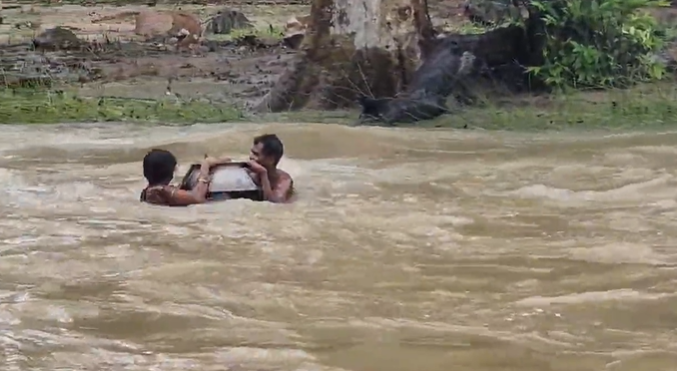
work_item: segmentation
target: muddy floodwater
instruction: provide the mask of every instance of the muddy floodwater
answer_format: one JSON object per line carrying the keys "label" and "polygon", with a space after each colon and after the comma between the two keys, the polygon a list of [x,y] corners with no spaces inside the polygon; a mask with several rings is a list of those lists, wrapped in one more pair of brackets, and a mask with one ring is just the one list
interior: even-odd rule
{"label": "muddy floodwater", "polygon": [[[672,371],[677,369],[677,133],[623,134],[523,134],[340,127],[329,125],[240,125],[176,127],[82,126],[3,126],[0,142],[0,358],[1,370],[46,370],[429,371],[586,371],[591,370]],[[240,200],[173,210],[140,204],[141,158],[150,148],[161,147],[177,153],[182,171],[206,153],[245,156],[253,135],[275,131],[285,142],[287,156],[280,165],[295,177],[299,198],[293,205],[274,205]]]}

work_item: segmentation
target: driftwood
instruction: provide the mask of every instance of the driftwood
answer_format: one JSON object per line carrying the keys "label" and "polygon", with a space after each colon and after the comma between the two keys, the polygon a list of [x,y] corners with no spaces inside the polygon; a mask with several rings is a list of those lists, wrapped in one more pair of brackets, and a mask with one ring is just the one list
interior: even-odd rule
{"label": "driftwood", "polygon": [[360,97],[358,101],[362,107],[359,123],[382,122],[388,125],[398,122],[412,122],[434,118],[447,112],[446,99],[452,92],[456,82],[460,77],[470,74],[474,68],[475,56],[468,51],[462,52],[451,40],[443,40],[414,74],[412,81],[403,93],[394,98],[375,99],[364,96]]}
{"label": "driftwood", "polygon": [[529,40],[523,28],[516,26],[500,28],[481,34],[473,34],[469,35],[453,34],[447,35],[435,41],[436,44],[450,45],[463,51],[468,51],[472,53],[480,60],[489,67],[493,67],[516,61],[528,65],[531,58],[529,46]]}
{"label": "driftwood", "polygon": [[480,81],[485,85],[498,82],[514,89],[516,87],[528,88],[523,65],[529,65],[531,56],[525,32],[520,26],[501,28],[478,35],[463,35],[455,34],[443,36],[432,42],[432,50],[414,74],[410,86],[393,98],[383,98],[375,99],[364,96],[359,99],[362,110],[358,123],[368,123],[381,122],[389,125],[399,122],[412,122],[434,118],[447,112],[446,101],[451,94],[461,103],[471,103],[474,97],[473,90]]}

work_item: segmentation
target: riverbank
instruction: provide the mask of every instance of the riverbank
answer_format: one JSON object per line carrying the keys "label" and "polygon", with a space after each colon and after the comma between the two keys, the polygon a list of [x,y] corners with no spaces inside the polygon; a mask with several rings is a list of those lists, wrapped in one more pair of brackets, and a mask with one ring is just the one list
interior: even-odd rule
{"label": "riverbank", "polygon": [[[499,101],[488,102],[475,107],[460,108],[435,120],[417,123],[414,127],[528,131],[580,129],[587,130],[607,129],[616,130],[644,128],[648,129],[677,124],[677,86],[671,83],[638,86],[630,89],[610,91],[580,92],[563,95],[512,97]],[[358,116],[358,111],[306,111],[259,115],[249,114],[231,105],[203,99],[183,99],[172,95],[160,100],[145,99],[100,97],[96,98],[78,96],[76,92],[21,92],[6,90],[0,94],[0,124],[30,124],[96,122],[129,122],[188,125],[198,123],[243,122],[301,122],[353,124]]]}
{"label": "riverbank", "polygon": [[[121,7],[99,2],[94,12],[87,4],[60,6],[33,6],[5,11],[8,21],[0,27],[0,36],[14,41],[0,44],[5,91],[0,89],[0,123],[11,124],[96,122],[129,122],[184,125],[198,123],[237,122],[306,122],[352,124],[357,120],[358,111],[308,111],[255,115],[237,108],[251,105],[261,99],[284,71],[291,66],[297,52],[275,42],[265,47],[241,45],[231,42],[234,35],[207,35],[206,50],[180,51],[134,39],[134,19],[121,19],[115,22],[91,23],[94,18],[148,8],[137,4]],[[442,127],[487,130],[531,131],[536,130],[658,128],[673,124],[677,105],[677,89],[672,82],[640,86],[627,90],[532,96],[506,96],[496,92],[472,107],[455,107],[453,112],[431,121],[417,123],[415,127]],[[103,48],[95,53],[88,50],[61,52],[36,52],[27,41],[36,30],[19,27],[25,23],[35,25],[41,30],[60,25],[75,31],[79,38],[89,41],[105,39],[120,41],[99,45]],[[255,5],[242,3],[235,6],[249,17],[256,27],[242,31],[273,30],[269,37],[279,34],[288,17],[308,14],[308,6],[288,5]],[[431,6],[432,19],[439,24],[462,29],[469,24],[457,14],[446,10],[459,8],[459,0]],[[181,6],[206,20],[224,6],[216,4],[204,5],[187,4]],[[154,6],[155,10],[170,9],[169,4]],[[35,78],[36,90],[26,89],[32,82]],[[19,91],[8,87],[24,87]]]}
{"label": "riverbank", "polygon": [[478,107],[467,108],[456,114],[446,115],[422,125],[429,127],[465,127],[471,129],[529,131],[578,129],[587,130],[617,130],[658,128],[677,124],[677,85],[672,82],[640,85],[628,89],[584,92],[573,92],[568,94],[516,97],[507,97],[500,101],[492,101]]}
{"label": "riverbank", "polygon": [[222,104],[214,104],[207,100],[192,99],[187,100],[170,97],[162,100],[102,97],[97,98],[89,97],[81,97],[76,94],[62,91],[33,92],[27,91],[20,92],[8,90],[0,93],[0,124],[38,124],[61,123],[98,122],[140,122],[178,124],[213,123],[243,120],[242,112],[232,107]]}

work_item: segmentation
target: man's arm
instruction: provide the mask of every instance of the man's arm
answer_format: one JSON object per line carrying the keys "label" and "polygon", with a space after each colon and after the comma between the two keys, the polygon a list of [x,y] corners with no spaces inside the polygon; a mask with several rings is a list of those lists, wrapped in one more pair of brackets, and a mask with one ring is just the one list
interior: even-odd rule
{"label": "man's arm", "polygon": [[293,185],[293,181],[291,177],[287,174],[283,173],[273,189],[271,186],[267,174],[261,177],[261,185],[263,193],[264,200],[275,203],[284,203],[288,201],[290,197]]}
{"label": "man's arm", "polygon": [[286,173],[277,183],[276,187],[274,188],[273,192],[275,196],[275,199],[280,200],[278,202],[284,203],[288,202],[292,194],[293,186],[293,179]]}
{"label": "man's arm", "polygon": [[222,157],[214,158],[210,157],[206,157],[205,160],[209,163],[210,167],[221,165],[232,162],[232,161],[229,157],[223,156]]}

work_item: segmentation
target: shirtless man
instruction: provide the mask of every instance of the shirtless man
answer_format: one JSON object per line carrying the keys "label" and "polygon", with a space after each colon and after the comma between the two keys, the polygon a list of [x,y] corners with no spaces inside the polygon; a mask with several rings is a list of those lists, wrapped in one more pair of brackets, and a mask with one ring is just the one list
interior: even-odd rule
{"label": "shirtless man", "polygon": [[256,183],[261,187],[263,200],[276,203],[284,203],[289,201],[293,193],[293,181],[290,175],[286,172],[277,168],[277,166],[284,152],[284,147],[280,139],[274,134],[265,134],[254,138],[250,153],[250,160],[248,163],[250,174]]}

